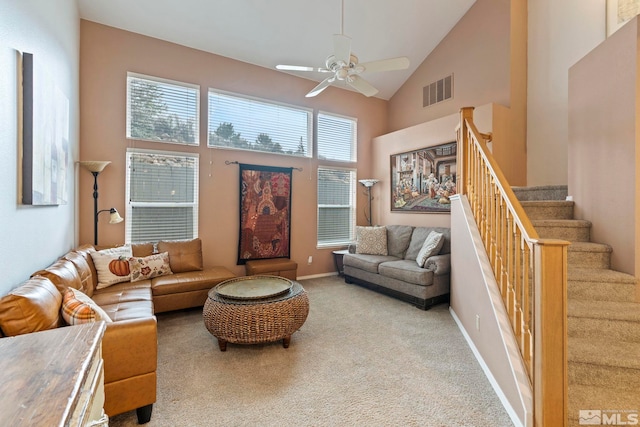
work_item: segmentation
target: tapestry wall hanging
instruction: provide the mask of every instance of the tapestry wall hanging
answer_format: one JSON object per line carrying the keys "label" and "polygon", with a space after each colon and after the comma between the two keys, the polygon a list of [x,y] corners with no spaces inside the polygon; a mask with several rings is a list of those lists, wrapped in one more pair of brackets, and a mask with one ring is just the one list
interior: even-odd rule
{"label": "tapestry wall hanging", "polygon": [[391,155],[391,211],[417,213],[450,213],[449,197],[456,192],[457,175],[456,170],[456,141],[445,144],[429,147],[414,151]]}
{"label": "tapestry wall hanging", "polygon": [[290,256],[291,181],[292,175],[292,169],[256,165],[240,164],[240,225],[239,236],[238,265],[243,265],[247,261],[256,259],[285,258]]}

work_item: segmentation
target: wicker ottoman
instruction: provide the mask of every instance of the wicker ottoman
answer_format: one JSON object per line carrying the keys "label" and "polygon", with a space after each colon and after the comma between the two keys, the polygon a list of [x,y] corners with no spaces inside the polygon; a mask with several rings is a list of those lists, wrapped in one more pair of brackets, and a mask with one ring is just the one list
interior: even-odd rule
{"label": "wicker ottoman", "polygon": [[[288,348],[291,336],[295,332],[304,324],[309,312],[309,302],[307,294],[303,287],[297,282],[286,279],[266,276],[248,276],[228,280],[221,283],[209,291],[208,297],[203,309],[204,324],[209,332],[217,338],[220,350],[225,352],[227,342],[242,344],[254,344],[272,342],[282,339],[284,348]],[[231,283],[242,283],[252,285],[251,281],[260,279],[288,281],[290,285],[289,289],[276,295],[262,298],[230,298],[219,293],[218,290]]]}

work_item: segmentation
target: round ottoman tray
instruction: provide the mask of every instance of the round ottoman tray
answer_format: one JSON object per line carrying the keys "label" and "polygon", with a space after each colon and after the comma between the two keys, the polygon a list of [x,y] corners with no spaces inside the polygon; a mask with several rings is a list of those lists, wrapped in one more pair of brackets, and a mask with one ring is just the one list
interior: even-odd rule
{"label": "round ottoman tray", "polygon": [[274,276],[247,276],[226,280],[215,287],[215,293],[219,296],[225,298],[241,300],[257,300],[270,298],[287,293],[291,290],[293,284],[291,280],[282,277]]}

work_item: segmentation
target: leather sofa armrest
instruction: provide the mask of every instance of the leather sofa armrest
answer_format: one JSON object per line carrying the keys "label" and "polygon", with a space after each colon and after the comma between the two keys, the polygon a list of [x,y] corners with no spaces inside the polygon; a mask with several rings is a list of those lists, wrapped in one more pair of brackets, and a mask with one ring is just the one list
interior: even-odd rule
{"label": "leather sofa armrest", "polygon": [[434,272],[434,275],[440,275],[449,274],[451,269],[451,254],[442,254],[438,255],[432,256],[426,260],[424,268]]}
{"label": "leather sofa armrest", "polygon": [[137,319],[125,320],[108,323],[102,342],[102,352],[104,363],[105,384],[107,383],[148,373],[155,372],[157,367],[157,325],[156,316]]}

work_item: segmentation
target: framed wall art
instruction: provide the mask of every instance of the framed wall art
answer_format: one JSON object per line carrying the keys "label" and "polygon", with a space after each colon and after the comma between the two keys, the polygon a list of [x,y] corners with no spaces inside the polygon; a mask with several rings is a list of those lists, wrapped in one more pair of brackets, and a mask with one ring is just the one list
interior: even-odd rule
{"label": "framed wall art", "polygon": [[69,100],[47,72],[43,64],[38,64],[31,53],[22,53],[22,120],[23,124],[21,176],[22,194],[22,203],[29,205],[59,205],[67,203],[67,168],[70,162],[69,141]]}
{"label": "framed wall art", "polygon": [[616,31],[624,25],[628,21],[639,14],[640,14],[640,0],[607,0],[606,5],[606,34],[608,38],[610,36]]}
{"label": "framed wall art", "polygon": [[456,183],[457,179],[456,164],[457,142],[448,143],[390,156],[391,186],[391,211],[415,213],[450,213],[450,196],[456,193]]}

